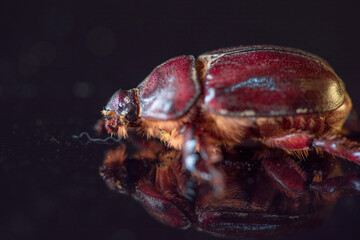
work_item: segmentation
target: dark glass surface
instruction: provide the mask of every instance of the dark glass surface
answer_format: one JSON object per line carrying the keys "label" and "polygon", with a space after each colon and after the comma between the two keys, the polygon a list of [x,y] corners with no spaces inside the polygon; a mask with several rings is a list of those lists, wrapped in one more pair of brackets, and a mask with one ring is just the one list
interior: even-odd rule
{"label": "dark glass surface", "polygon": [[[107,145],[93,144],[84,145],[71,137],[85,130],[90,133],[108,99],[119,88],[128,89],[135,86],[147,76],[155,66],[174,56],[186,54],[198,55],[209,50],[243,44],[272,44],[299,48],[316,54],[327,60],[343,80],[356,108],[360,105],[359,86],[360,33],[358,29],[360,4],[356,2],[324,1],[287,2],[181,1],[176,3],[159,1],[134,1],[128,2],[104,1],[74,1],[67,3],[60,1],[0,1],[0,102],[2,111],[0,121],[0,188],[2,192],[0,203],[0,239],[212,239],[208,235],[192,230],[182,231],[165,226],[153,219],[132,199],[109,190],[100,177],[98,169],[102,162]],[[318,228],[290,239],[357,239],[360,234],[360,197],[347,197],[340,200],[328,220]]]}

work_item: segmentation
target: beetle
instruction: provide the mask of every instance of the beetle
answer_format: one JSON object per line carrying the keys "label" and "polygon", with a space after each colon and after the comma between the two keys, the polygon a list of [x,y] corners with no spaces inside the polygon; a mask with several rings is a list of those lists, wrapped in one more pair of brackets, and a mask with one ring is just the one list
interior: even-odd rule
{"label": "beetle", "polygon": [[260,142],[271,148],[276,148],[300,156],[306,155],[309,150],[314,149],[330,153],[360,164],[359,144],[349,140],[340,134],[344,123],[352,108],[352,102],[345,89],[344,84],[328,63],[320,57],[297,49],[267,45],[255,45],[221,49],[205,53],[196,58],[190,55],[186,55],[173,58],[156,67],[137,87],[129,90],[118,90],[113,95],[102,112],[105,122],[105,127],[110,134],[116,134],[120,137],[126,137],[128,127],[136,127],[138,131],[149,137],[158,138],[173,148],[183,150],[183,166],[196,179],[212,182],[214,186],[222,184],[221,175],[214,170],[213,165],[221,159],[216,153],[219,146],[228,147],[254,141]]}
{"label": "beetle", "polygon": [[[306,161],[300,161],[278,149],[269,149],[265,147],[247,148],[241,148],[236,151],[224,152],[222,161],[216,164],[216,168],[224,174],[225,181],[224,192],[221,197],[215,198],[208,192],[206,184],[198,185],[195,190],[199,193],[192,202],[183,195],[182,177],[185,173],[181,163],[181,151],[168,149],[156,141],[145,141],[130,135],[131,140],[126,143],[110,149],[105,156],[100,172],[104,180],[110,188],[124,194],[132,196],[137,201],[156,219],[167,225],[183,229],[193,227],[209,233],[223,236],[244,237],[264,237],[285,235],[298,233],[317,226],[327,217],[337,199],[341,196],[360,193],[359,185],[360,177],[359,172],[351,175],[346,175],[341,172],[340,161],[332,161],[333,157],[328,154],[318,154],[314,151],[309,154]],[[286,172],[287,178],[281,177],[281,172]]]}

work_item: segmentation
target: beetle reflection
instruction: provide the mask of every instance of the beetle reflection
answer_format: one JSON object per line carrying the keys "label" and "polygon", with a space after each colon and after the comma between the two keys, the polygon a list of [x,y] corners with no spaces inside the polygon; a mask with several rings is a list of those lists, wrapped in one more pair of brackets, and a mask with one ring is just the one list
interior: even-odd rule
{"label": "beetle reflection", "polygon": [[[155,218],[163,223],[174,227],[183,228],[193,227],[209,233],[224,236],[260,237],[279,236],[294,234],[313,228],[322,223],[331,211],[334,204],[339,197],[348,194],[359,193],[360,187],[360,173],[348,173],[344,174],[341,168],[341,160],[324,153],[311,153],[304,161],[296,157],[292,157],[281,151],[256,146],[244,149],[240,148],[224,151],[222,160],[216,165],[217,171],[221,172],[225,177],[223,193],[219,196],[215,197],[207,183],[194,181],[192,188],[197,192],[193,199],[189,199],[182,194],[186,184],[189,184],[187,173],[183,169],[181,162],[181,152],[169,149],[157,141],[148,141],[130,136],[126,144],[111,148],[106,154],[103,165],[100,169],[100,173],[110,188],[131,196],[139,202]],[[288,174],[280,174],[281,170]]]}

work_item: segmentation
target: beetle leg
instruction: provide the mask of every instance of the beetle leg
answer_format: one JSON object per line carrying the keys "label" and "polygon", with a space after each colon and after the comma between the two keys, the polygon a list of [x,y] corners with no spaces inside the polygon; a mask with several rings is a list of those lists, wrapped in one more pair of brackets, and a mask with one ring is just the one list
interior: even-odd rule
{"label": "beetle leg", "polygon": [[[311,146],[316,148],[345,159],[360,165],[360,143],[352,141],[341,135],[329,135],[322,137],[313,139],[310,135],[298,133],[300,134],[293,134],[282,137],[272,138],[266,139],[265,143],[272,147],[276,147],[285,150],[295,151],[307,149]],[[360,194],[360,174],[356,174],[330,178],[323,181],[322,180],[321,176],[315,176],[312,183],[310,185],[308,189],[321,193],[325,196],[328,194],[340,194],[345,191],[346,192]],[[267,172],[283,186],[288,189],[286,180],[289,179],[296,180],[297,177],[286,178],[285,174],[293,175],[289,169],[281,169],[287,166],[279,161],[285,161],[282,159],[276,162],[269,161],[272,159],[264,159],[263,164]]]}
{"label": "beetle leg", "polygon": [[[183,193],[187,196],[193,198],[196,194],[195,189],[199,182],[200,181],[209,183],[214,196],[218,196],[222,193],[224,185],[223,177],[222,173],[215,169],[214,165],[220,158],[216,156],[215,152],[212,151],[212,147],[209,142],[204,135],[198,136],[200,143],[196,136],[194,126],[187,125],[184,131],[184,142],[185,142],[183,150],[183,168],[190,174],[186,177],[188,178]],[[200,146],[200,153],[196,151],[198,146]]]}
{"label": "beetle leg", "polygon": [[263,140],[266,145],[273,148],[277,148],[289,151],[295,153],[308,150],[312,147],[316,148],[337,156],[348,160],[360,165],[360,143],[352,141],[341,135],[329,135],[319,138],[315,138],[311,135],[304,133],[295,133],[293,134],[289,134],[284,136],[267,138]]}
{"label": "beetle leg", "polygon": [[352,141],[343,136],[339,135],[330,135],[328,136],[322,137],[318,139],[314,139],[312,145],[315,147],[325,151],[329,153],[348,160],[360,165],[360,144],[357,142]]}
{"label": "beetle leg", "polygon": [[270,137],[264,139],[263,142],[268,146],[273,148],[277,148],[290,151],[297,151],[308,150],[309,148],[312,144],[312,137],[309,135],[305,133],[294,133],[292,134],[288,134],[284,136]]}

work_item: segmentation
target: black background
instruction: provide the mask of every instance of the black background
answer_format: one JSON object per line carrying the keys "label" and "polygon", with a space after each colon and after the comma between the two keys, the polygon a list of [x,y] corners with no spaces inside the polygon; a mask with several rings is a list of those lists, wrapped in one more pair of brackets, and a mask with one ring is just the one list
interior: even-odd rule
{"label": "black background", "polygon": [[[199,239],[205,239],[209,236],[194,230],[176,230],[163,225],[149,217],[139,205],[129,198],[108,190],[98,174],[98,168],[104,155],[105,146],[94,144],[83,146],[70,137],[83,131],[92,132],[92,126],[100,116],[100,111],[115,90],[135,87],[157,65],[174,56],[186,54],[198,55],[206,51],[224,47],[253,44],[272,44],[299,48],[316,54],[329,61],[344,82],[356,108],[360,103],[360,46],[360,3],[354,1],[131,1],[0,1],[0,99],[1,103],[0,142],[0,239]],[[359,198],[349,197],[340,201],[329,220],[319,228],[292,239],[357,239],[360,235],[360,213]]]}

